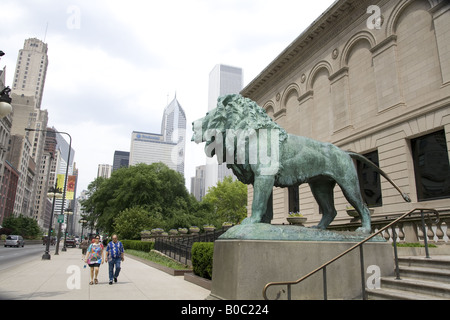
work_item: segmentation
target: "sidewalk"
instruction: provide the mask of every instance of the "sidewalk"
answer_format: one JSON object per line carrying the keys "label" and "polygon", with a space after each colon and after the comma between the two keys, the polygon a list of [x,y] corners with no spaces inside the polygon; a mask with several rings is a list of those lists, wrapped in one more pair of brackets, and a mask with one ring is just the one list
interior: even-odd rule
{"label": "sidewalk", "polygon": [[39,258],[35,260],[16,267],[7,269],[0,272],[0,299],[17,300],[203,300],[207,298],[210,291],[187,281],[181,276],[172,276],[133,259],[128,255],[122,263],[122,269],[117,283],[109,286],[108,269],[108,263],[101,264],[97,285],[89,285],[90,275],[89,267],[84,268],[84,263],[81,259],[81,250],[77,248],[68,248],[66,252],[61,252],[57,255],[52,254],[50,261],[44,261]]}

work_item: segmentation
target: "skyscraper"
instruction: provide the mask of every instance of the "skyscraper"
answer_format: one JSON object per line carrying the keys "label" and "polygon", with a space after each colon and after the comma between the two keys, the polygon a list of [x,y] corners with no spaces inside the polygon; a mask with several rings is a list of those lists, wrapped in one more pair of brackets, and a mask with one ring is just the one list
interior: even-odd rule
{"label": "skyscraper", "polygon": [[[46,204],[37,193],[42,193],[41,185],[46,181],[41,168],[45,142],[45,131],[39,131],[25,132],[26,128],[41,130],[45,130],[48,122],[48,110],[41,110],[41,106],[48,64],[47,44],[34,38],[25,40],[23,49],[19,51],[12,89],[13,108],[11,134],[14,139],[16,153],[11,155],[10,162],[19,173],[19,179],[17,196],[15,201],[14,214],[22,214],[39,220],[42,212],[41,206]],[[23,161],[29,161],[26,166]]]}
{"label": "skyscraper", "polygon": [[129,164],[131,167],[140,163],[151,164],[161,162],[167,165],[171,170],[177,170],[176,157],[173,156],[174,150],[178,144],[164,141],[163,135],[159,134],[150,133],[133,131],[131,143]]}
{"label": "skyscraper", "polygon": [[175,96],[174,100],[164,109],[161,130],[161,134],[133,131],[129,159],[129,165],[132,166],[140,163],[151,164],[157,162],[161,162],[165,164],[170,168],[178,172],[184,176],[185,149],[186,131],[186,116],[184,111]]}
{"label": "skyscraper", "polygon": [[[219,64],[214,67],[209,76],[209,87],[208,110],[211,110],[217,107],[217,101],[218,97],[229,94],[237,94],[243,89],[243,73],[241,68],[240,68]],[[226,168],[226,164],[218,164],[216,157],[212,158],[207,158],[205,172],[205,190],[207,193],[209,188],[214,186],[226,176],[232,175],[232,171]]]}
{"label": "skyscraper", "polygon": [[174,100],[165,108],[163,115],[161,130],[161,133],[165,142],[169,142],[177,144],[177,150],[175,150],[176,154],[175,158],[177,167],[176,171],[184,175],[185,152],[186,136],[186,116],[184,111],[175,96]]}
{"label": "skyscraper", "polygon": [[110,178],[112,173],[113,166],[108,164],[99,164],[98,166],[98,170],[97,177],[102,177],[106,179]]}
{"label": "skyscraper", "polygon": [[15,74],[14,76],[13,91],[18,94],[22,94],[26,96],[33,96],[36,102],[35,107],[40,110],[41,106],[43,94],[48,64],[48,54],[47,56],[48,49],[47,44],[35,38],[25,40],[23,49],[19,51]]}
{"label": "skyscraper", "polygon": [[115,171],[123,167],[127,167],[129,166],[130,152],[122,151],[115,151],[114,155],[113,164],[113,171]]}

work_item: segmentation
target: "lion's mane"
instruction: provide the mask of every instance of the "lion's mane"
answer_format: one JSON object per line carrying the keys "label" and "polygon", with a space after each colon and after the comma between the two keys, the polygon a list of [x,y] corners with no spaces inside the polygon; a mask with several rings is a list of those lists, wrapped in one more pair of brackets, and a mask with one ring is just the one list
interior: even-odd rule
{"label": "lion's mane", "polygon": [[259,106],[253,101],[238,94],[222,96],[218,100],[217,107],[209,123],[209,127],[221,131],[224,140],[223,142],[226,152],[224,155],[234,153],[234,160],[233,164],[227,163],[227,167],[232,170],[238,179],[245,184],[253,184],[254,180],[254,175],[248,162],[239,165],[236,157],[237,146],[236,142],[239,138],[239,136],[232,142],[227,137],[227,130],[232,129],[239,133],[245,139],[249,139],[251,135],[256,134],[260,129],[277,130],[279,134],[279,142],[280,144],[287,139],[288,135],[286,131],[272,120],[267,114],[265,110]]}

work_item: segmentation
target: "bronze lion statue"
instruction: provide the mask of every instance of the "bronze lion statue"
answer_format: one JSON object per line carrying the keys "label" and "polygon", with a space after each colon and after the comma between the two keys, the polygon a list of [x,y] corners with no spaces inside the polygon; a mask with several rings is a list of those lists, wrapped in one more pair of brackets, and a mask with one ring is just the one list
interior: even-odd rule
{"label": "bronze lion statue", "polygon": [[356,159],[371,166],[391,183],[401,194],[405,201],[410,201],[409,197],[378,167],[360,154],[345,151],[329,143],[324,143],[305,137],[289,134],[269,117],[265,111],[253,101],[239,94],[223,96],[218,99],[217,108],[208,112],[205,117],[193,123],[193,134],[192,141],[199,143],[206,142],[205,152],[208,157],[217,156],[219,164],[225,162],[241,182],[254,185],[254,192],[251,215],[241,223],[270,223],[273,218],[273,210],[271,200],[271,194],[274,186],[284,188],[308,183],[322,213],[322,218],[316,228],[326,229],[334,219],[337,213],[334,206],[334,196],[333,192],[335,185],[339,185],[345,197],[358,213],[361,219],[361,226],[357,231],[371,233],[370,213],[362,198],[356,169],[352,159]]}

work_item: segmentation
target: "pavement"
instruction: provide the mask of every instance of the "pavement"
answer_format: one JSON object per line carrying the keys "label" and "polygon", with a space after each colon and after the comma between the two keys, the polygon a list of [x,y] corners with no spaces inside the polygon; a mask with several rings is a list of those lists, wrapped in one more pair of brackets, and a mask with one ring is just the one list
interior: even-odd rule
{"label": "pavement", "polygon": [[117,283],[109,286],[108,263],[101,265],[98,277],[99,284],[89,285],[90,277],[89,267],[84,268],[85,265],[81,258],[81,250],[77,248],[68,248],[66,252],[60,252],[59,256],[51,252],[51,260],[42,260],[40,257],[17,266],[0,271],[0,300],[204,300],[209,296],[210,291],[185,280],[183,276],[173,276],[133,259],[131,255],[126,255]]}

